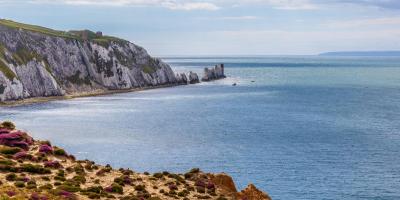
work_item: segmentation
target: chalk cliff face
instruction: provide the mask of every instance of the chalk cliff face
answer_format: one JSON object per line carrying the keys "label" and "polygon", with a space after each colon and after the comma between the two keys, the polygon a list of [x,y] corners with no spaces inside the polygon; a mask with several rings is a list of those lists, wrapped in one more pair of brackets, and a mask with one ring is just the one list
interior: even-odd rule
{"label": "chalk cliff face", "polygon": [[33,97],[58,96],[89,92],[96,90],[111,90],[137,88],[147,86],[154,86],[184,83],[184,77],[176,77],[170,66],[158,59],[150,56],[143,48],[124,40],[112,37],[99,35],[89,31],[62,32],[40,27],[18,23],[6,20],[0,20],[0,101],[16,100]]}

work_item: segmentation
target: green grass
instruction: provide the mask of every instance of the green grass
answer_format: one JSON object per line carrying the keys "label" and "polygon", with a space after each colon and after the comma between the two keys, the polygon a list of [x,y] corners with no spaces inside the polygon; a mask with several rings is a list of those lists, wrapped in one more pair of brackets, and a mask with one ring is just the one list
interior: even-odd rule
{"label": "green grass", "polygon": [[16,74],[4,63],[2,59],[0,59],[0,70],[11,82],[16,76]]}
{"label": "green grass", "polygon": [[127,41],[116,37],[108,36],[98,36],[95,32],[88,30],[83,30],[63,31],[55,30],[48,28],[35,25],[26,24],[13,21],[12,20],[0,19],[0,25],[15,29],[21,29],[29,31],[43,34],[58,37],[66,38],[71,39],[75,39],[80,41],[84,40],[82,38],[84,32],[86,32],[88,37],[86,38],[90,41],[92,41],[108,48],[108,44],[112,41],[117,42],[127,42]]}
{"label": "green grass", "polygon": [[37,58],[38,61],[41,61],[42,59],[37,53],[29,50],[23,47],[19,47],[16,52],[12,55],[14,60],[19,64],[17,65],[25,65],[29,62],[33,60],[35,58]]}
{"label": "green grass", "polygon": [[147,65],[143,66],[143,72],[149,74],[151,74],[155,72],[155,69]]}
{"label": "green grass", "polygon": [[16,75],[8,66],[4,60],[5,58],[5,47],[0,44],[0,70],[8,79],[12,81],[16,76]]}
{"label": "green grass", "polygon": [[43,27],[39,26],[26,24],[22,23],[15,22],[11,20],[1,19],[0,20],[0,25],[1,25],[16,29],[21,29],[34,32],[40,33],[53,36],[67,38],[74,39],[78,39],[80,38],[71,33],[63,31],[59,31]]}

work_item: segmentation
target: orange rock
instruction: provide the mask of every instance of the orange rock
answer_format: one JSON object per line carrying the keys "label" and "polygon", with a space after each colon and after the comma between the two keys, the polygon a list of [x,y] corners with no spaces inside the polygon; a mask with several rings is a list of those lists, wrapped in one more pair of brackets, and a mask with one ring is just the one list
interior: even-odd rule
{"label": "orange rock", "polygon": [[237,199],[244,200],[271,200],[271,199],[268,194],[265,193],[259,190],[252,184],[251,183],[248,187],[241,191],[242,192],[237,193]]}
{"label": "orange rock", "polygon": [[228,195],[232,195],[238,192],[233,181],[232,177],[224,173],[220,173],[222,174],[210,174],[211,181],[215,184],[216,188],[220,190],[223,194]]}

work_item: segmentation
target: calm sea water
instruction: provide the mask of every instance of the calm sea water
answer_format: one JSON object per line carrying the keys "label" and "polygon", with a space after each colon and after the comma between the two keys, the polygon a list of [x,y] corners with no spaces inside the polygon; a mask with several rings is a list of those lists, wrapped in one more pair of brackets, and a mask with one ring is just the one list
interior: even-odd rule
{"label": "calm sea water", "polygon": [[9,119],[15,121],[18,127],[29,131],[37,138],[50,140],[82,159],[90,159],[103,164],[109,163],[116,167],[128,167],[135,170],[155,172],[166,170],[183,173],[193,167],[199,167],[205,171],[216,172],[227,172],[233,176],[238,187],[242,188],[251,183],[268,192],[275,200],[312,199],[400,199],[400,58],[338,57],[296,57],[210,58],[165,58],[178,71],[201,71],[203,67],[218,63],[226,63],[227,79],[210,83],[98,97],[85,98],[9,108],[0,108],[0,120]]}

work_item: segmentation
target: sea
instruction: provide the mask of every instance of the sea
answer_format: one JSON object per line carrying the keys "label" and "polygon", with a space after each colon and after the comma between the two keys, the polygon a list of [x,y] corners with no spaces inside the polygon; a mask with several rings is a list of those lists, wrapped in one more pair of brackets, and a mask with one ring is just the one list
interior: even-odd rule
{"label": "sea", "polygon": [[93,97],[80,98],[13,107],[0,107],[0,120],[13,120],[19,128],[27,131],[37,139],[49,140],[81,159],[89,159],[101,164],[110,164],[115,168],[129,168],[139,172],[153,172],[165,171],[184,173],[195,167],[207,172],[225,172],[232,176],[238,189],[242,189],[251,183],[267,193],[275,200],[328,200],[347,199],[400,200],[400,57],[263,56],[221,57],[170,57],[162,58],[177,72],[195,71],[201,75],[204,67],[209,67],[224,62],[226,79],[199,84]]}

